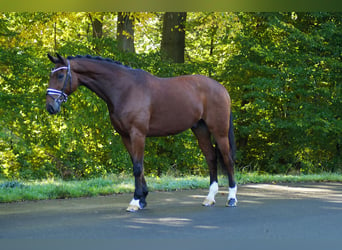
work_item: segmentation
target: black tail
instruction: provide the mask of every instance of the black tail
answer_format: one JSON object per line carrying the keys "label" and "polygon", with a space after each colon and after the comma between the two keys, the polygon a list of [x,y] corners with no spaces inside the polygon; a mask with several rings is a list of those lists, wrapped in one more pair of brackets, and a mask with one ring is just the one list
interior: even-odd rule
{"label": "black tail", "polygon": [[235,138],[234,131],[233,120],[233,116],[231,111],[230,116],[230,125],[229,129],[228,136],[230,147],[230,155],[233,161],[234,163],[235,161],[236,149]]}

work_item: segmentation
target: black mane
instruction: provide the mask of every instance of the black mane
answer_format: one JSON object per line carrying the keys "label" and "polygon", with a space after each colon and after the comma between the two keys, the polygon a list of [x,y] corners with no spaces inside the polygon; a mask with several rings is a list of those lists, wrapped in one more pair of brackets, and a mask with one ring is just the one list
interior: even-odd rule
{"label": "black mane", "polygon": [[129,68],[131,68],[131,67],[124,65],[119,61],[116,61],[109,58],[105,58],[98,56],[94,56],[88,55],[84,56],[80,55],[75,55],[77,56],[69,56],[66,58],[70,60],[75,59],[82,58],[94,60],[105,62],[107,62],[122,66]]}

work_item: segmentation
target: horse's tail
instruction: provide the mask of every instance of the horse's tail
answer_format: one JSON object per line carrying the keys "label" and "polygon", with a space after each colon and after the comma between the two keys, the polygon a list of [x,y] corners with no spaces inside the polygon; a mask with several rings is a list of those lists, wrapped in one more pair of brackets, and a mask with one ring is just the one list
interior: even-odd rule
{"label": "horse's tail", "polygon": [[[233,116],[231,111],[230,113],[230,121],[228,134],[229,146],[230,148],[229,155],[233,165],[234,165],[235,160],[236,148],[234,131],[233,120]],[[218,158],[221,168],[226,175],[227,173],[227,168],[224,163],[221,151],[219,149],[216,144],[216,146],[215,149],[217,158]]]}
{"label": "horse's tail", "polygon": [[229,143],[230,147],[230,155],[233,162],[235,162],[236,148],[235,137],[234,133],[233,118],[232,111],[230,114],[230,124],[228,134]]}

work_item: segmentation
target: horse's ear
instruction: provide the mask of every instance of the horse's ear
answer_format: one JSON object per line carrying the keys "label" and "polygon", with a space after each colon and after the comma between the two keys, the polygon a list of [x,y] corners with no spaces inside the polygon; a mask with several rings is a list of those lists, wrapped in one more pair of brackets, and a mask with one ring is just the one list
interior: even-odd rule
{"label": "horse's ear", "polygon": [[65,64],[66,66],[66,61],[65,60],[62,56],[57,53],[56,53],[58,60],[59,58],[59,63]]}
{"label": "horse's ear", "polygon": [[52,63],[53,62],[55,65],[58,61],[58,59],[52,56],[48,53],[48,55],[47,53],[48,57]]}

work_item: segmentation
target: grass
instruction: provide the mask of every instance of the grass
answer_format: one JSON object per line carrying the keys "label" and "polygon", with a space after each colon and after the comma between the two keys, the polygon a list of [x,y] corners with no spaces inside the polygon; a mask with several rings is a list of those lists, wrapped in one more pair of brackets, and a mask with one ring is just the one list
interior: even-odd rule
{"label": "grass", "polygon": [[[63,199],[81,197],[85,197],[134,192],[134,182],[133,177],[121,176],[115,176],[111,175],[106,177],[87,180],[75,181],[67,181],[50,179],[38,181],[18,181],[0,180],[0,202],[11,202],[29,200],[58,199]],[[308,175],[276,175],[252,173],[236,173],[236,179],[239,184],[258,183],[278,183],[313,182],[342,182],[342,175],[335,173],[327,173]],[[197,176],[179,177],[163,176],[165,177],[146,177],[150,191],[169,191],[202,188],[208,188],[210,178]],[[222,176],[218,179],[221,186],[228,186],[227,178]]]}

